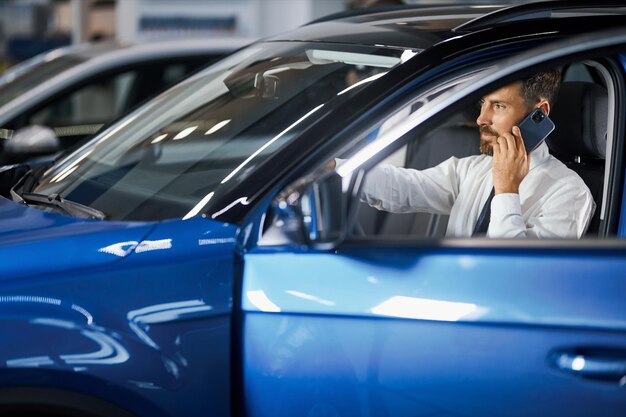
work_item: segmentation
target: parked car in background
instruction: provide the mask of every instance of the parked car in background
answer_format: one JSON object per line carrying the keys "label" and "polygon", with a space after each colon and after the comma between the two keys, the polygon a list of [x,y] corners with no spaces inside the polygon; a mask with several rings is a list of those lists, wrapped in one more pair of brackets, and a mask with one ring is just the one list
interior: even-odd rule
{"label": "parked car in background", "polygon": [[[188,78],[106,128],[79,149],[50,165],[40,165],[21,176],[0,202],[0,415],[117,416],[448,416],[486,417],[621,416],[626,408],[624,389],[626,350],[626,242],[625,174],[626,90],[626,7],[613,2],[551,2],[506,7],[418,7],[330,18],[251,45]],[[584,239],[528,240],[450,239],[440,232],[446,217],[371,215],[359,200],[360,189],[372,168],[391,157],[401,166],[423,169],[451,157],[463,158],[477,149],[476,103],[488,93],[541,69],[562,68],[564,85],[550,115],[558,128],[548,143],[550,150],[584,179],[597,202],[597,216]],[[16,166],[2,171],[9,178],[28,167]],[[347,160],[335,170],[326,166],[334,157]]]}
{"label": "parked car in background", "polygon": [[0,149],[0,162],[6,163],[54,152],[74,146],[82,140],[98,132],[104,125],[121,116],[138,104],[171,86],[199,68],[219,59],[249,42],[245,40],[221,39],[201,41],[163,42],[129,46],[122,46],[114,44],[83,44],[51,51],[33,58],[5,72],[0,78],[0,137],[3,143],[14,135],[26,136],[28,145]]}

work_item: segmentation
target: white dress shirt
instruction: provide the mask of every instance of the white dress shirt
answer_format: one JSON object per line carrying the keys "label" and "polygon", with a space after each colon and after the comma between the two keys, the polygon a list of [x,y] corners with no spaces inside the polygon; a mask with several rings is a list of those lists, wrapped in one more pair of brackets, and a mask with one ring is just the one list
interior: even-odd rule
{"label": "white dress shirt", "polygon": [[[400,168],[387,164],[379,164],[367,174],[362,199],[370,205],[382,210],[401,213],[422,211],[450,215],[446,235],[454,237],[470,237],[483,207],[493,187],[492,156],[479,155],[462,158],[453,157],[432,168],[420,170]],[[530,154],[530,171],[519,186],[519,194],[499,194],[494,196],[491,205],[491,216],[487,236],[491,238],[580,238],[588,226],[595,209],[595,203],[587,186],[579,176],[550,154],[545,142]]]}

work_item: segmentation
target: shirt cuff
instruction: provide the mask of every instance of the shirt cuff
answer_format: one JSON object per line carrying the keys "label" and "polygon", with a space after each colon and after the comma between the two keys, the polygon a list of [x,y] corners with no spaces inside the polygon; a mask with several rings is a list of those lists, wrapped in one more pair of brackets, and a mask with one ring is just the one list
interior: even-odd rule
{"label": "shirt cuff", "polygon": [[510,215],[521,215],[522,213],[519,194],[511,193],[504,193],[502,194],[498,194],[493,197],[491,204],[491,220],[500,220]]}

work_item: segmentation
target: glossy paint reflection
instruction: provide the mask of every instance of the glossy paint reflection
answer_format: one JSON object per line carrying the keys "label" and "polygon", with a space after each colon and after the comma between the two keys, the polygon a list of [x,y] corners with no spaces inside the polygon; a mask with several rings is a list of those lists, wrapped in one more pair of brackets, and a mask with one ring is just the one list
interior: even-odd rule
{"label": "glossy paint reflection", "polygon": [[403,318],[444,321],[456,321],[464,319],[466,320],[478,318],[486,309],[480,308],[474,304],[444,301],[404,296],[394,296],[372,308],[372,313],[383,316]]}
{"label": "glossy paint reflection", "polygon": [[[0,252],[6,261],[0,267],[4,286],[0,296],[0,317],[5,342],[0,343],[0,364],[6,368],[0,379],[0,386],[33,386],[45,380],[48,387],[78,391],[101,398],[111,398],[134,414],[159,417],[174,415],[200,416],[208,409],[221,416],[230,414],[230,316],[232,305],[232,283],[237,227],[206,219],[196,218],[148,224],[80,221],[19,206],[10,202],[3,206],[0,200],[0,209],[34,217],[30,230],[10,221],[0,222]],[[6,272],[14,267],[30,274],[25,279]],[[181,396],[189,400],[180,403]],[[108,263],[106,268],[96,267]]]}
{"label": "glossy paint reflection", "polygon": [[[130,253],[133,245],[120,244],[120,242],[141,242],[154,226],[150,224],[140,223],[105,222],[76,219],[68,216],[46,212],[15,203],[4,198],[0,198],[0,255],[4,261],[0,264],[0,280],[12,279],[43,274],[47,274],[51,277],[57,272],[108,264]],[[113,248],[117,256],[101,251],[102,248]],[[27,264],[28,268],[23,267]]]}
{"label": "glossy paint reflection", "polygon": [[[276,261],[288,265],[299,256],[291,254],[275,254],[259,260],[253,255],[249,257],[252,261],[246,269],[244,310],[268,312],[290,312],[294,313],[309,312],[336,314],[377,316],[441,321],[476,320],[488,313],[489,308],[472,303],[413,296],[413,290],[410,286],[410,281],[394,279],[389,279],[389,272],[369,276],[370,271],[359,268],[348,259],[332,256],[318,255],[326,260],[314,261],[299,272],[300,276],[298,280],[293,280],[289,271],[285,275],[273,273],[272,283],[264,279],[264,268],[273,269]],[[462,262],[462,267],[466,268],[471,262],[465,258]],[[341,283],[332,277],[334,273],[343,277]],[[325,278],[332,279],[333,283],[324,284]],[[330,262],[329,268],[322,266],[323,262]],[[308,264],[308,258],[301,261]],[[288,267],[284,271],[295,270]]]}
{"label": "glossy paint reflection", "polygon": [[[524,324],[538,322],[569,326],[596,326],[600,323],[614,329],[626,329],[626,320],[620,315],[623,308],[613,302],[597,303],[598,288],[604,288],[605,294],[601,299],[612,300],[610,296],[619,284],[608,275],[601,277],[605,284],[587,278],[597,272],[582,259],[570,260],[568,265],[558,265],[543,257],[534,256],[527,259],[473,255],[431,255],[427,253],[412,255],[391,249],[370,252],[364,250],[341,254],[314,253],[308,254],[266,252],[246,255],[246,268],[244,272],[244,294],[261,290],[281,313],[336,315],[367,317],[391,317],[415,320],[509,323]],[[604,267],[618,273],[622,260],[618,257],[604,261]],[[243,296],[242,304],[244,311],[265,311]],[[578,303],[565,305],[562,300],[565,295],[576,297]],[[564,274],[570,278],[567,285],[560,279]],[[308,296],[294,296],[294,291]],[[315,300],[324,300],[334,304],[322,303]],[[539,287],[547,291],[536,292]]]}
{"label": "glossy paint reflection", "polygon": [[266,320],[256,316],[247,319],[244,326],[245,342],[244,354],[246,386],[245,397],[251,406],[246,412],[251,416],[358,416],[360,407],[358,393],[359,379],[350,358],[339,343],[334,328],[325,326],[303,317],[292,316]]}
{"label": "glossy paint reflection", "polygon": [[255,307],[259,310],[263,312],[279,312],[282,310],[278,306],[269,299],[263,290],[251,290],[246,292],[246,296],[248,301]]}
{"label": "glossy paint reflection", "polygon": [[[68,330],[73,336],[79,335],[93,343],[82,343],[82,345],[90,345],[93,350],[86,353],[77,353],[61,352],[53,357],[46,355],[6,358],[4,362],[7,368],[52,367],[63,367],[70,366],[77,370],[84,370],[86,365],[115,365],[125,363],[130,357],[128,350],[112,335],[107,333],[102,327],[94,325],[92,314],[86,309],[74,303],[64,302],[60,299],[51,297],[24,295],[0,296],[0,310],[4,310],[6,315],[7,310],[20,314],[31,316],[41,315],[41,317],[30,318],[24,317],[35,329],[40,326],[58,330],[52,332],[56,334],[66,334]],[[45,346],[41,346],[41,352],[46,351]],[[72,320],[64,319],[70,315]],[[67,305],[71,306],[68,311]]]}
{"label": "glossy paint reflection", "polygon": [[[61,353],[54,359],[47,355],[26,357],[10,358],[5,360],[6,366],[10,368],[53,366],[115,365],[125,363],[130,356],[126,348],[112,335],[106,333],[105,329],[93,323],[93,316],[85,309],[75,304],[71,304],[71,310],[77,312],[86,319],[86,324],[80,321],[72,321],[55,317],[63,317],[69,313],[64,306],[68,304],[54,298],[37,296],[4,296],[0,298],[0,303],[21,303],[26,304],[27,311],[34,312],[31,304],[42,304],[46,306],[50,306],[54,309],[46,308],[45,313],[48,317],[38,317],[27,320],[30,325],[66,330],[74,335],[78,334],[96,345],[94,350],[87,353]],[[58,332],[52,332],[62,334],[67,332],[62,331]],[[43,345],[41,350],[45,351]]]}
{"label": "glossy paint reflection", "polygon": [[160,348],[149,336],[150,324],[157,324],[187,319],[201,313],[210,312],[213,308],[200,300],[189,300],[166,303],[145,307],[136,310],[128,311],[127,317],[131,330],[143,341],[150,346],[156,349]]}
{"label": "glossy paint reflection", "polygon": [[147,252],[149,251],[171,249],[172,247],[172,238],[167,239],[153,240],[144,240],[140,242],[136,241],[127,241],[115,243],[99,249],[98,252],[107,253],[116,256],[123,257],[134,251],[136,253]]}
{"label": "glossy paint reflection", "polygon": [[[575,350],[549,361],[565,347],[592,346],[623,347],[626,307],[617,295],[626,292],[625,281],[616,278],[626,266],[622,253],[545,256],[544,252],[516,248],[494,254],[489,250],[476,250],[375,247],[356,246],[339,248],[335,253],[294,250],[290,253],[260,248],[247,255],[244,273],[244,394],[252,406],[245,410],[251,417],[308,415],[375,416],[501,416],[504,409],[509,416],[552,416],[567,408],[568,415],[593,416],[599,400],[611,402],[602,405],[602,415],[619,416],[624,403],[619,380],[592,381],[580,377],[585,371],[592,372],[589,358]],[[543,401],[528,402],[528,395],[540,398],[548,389],[552,394],[549,405]],[[273,302],[273,309],[253,298],[251,293]],[[597,274],[598,261],[603,263],[603,274]],[[597,364],[607,362],[598,354]]]}

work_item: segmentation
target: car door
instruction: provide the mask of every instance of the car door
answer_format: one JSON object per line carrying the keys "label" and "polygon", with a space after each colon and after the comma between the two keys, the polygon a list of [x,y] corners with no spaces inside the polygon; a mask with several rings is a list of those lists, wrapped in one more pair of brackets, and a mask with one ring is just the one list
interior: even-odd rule
{"label": "car door", "polygon": [[[623,215],[608,226],[608,213],[621,207],[623,120],[624,33],[588,37],[498,63],[494,72],[481,73],[429,102],[379,138],[357,150],[334,177],[341,187],[327,187],[322,179],[292,194],[299,210],[275,219],[268,230],[281,229],[284,236],[264,246],[264,240],[244,254],[241,306],[242,393],[247,415],[302,416],[615,416],[622,415],[626,406],[626,315],[624,270],[626,266]],[[362,174],[399,146],[389,146],[407,133],[423,130],[442,113],[515,79],[516,73],[538,66],[609,55],[620,65],[614,69],[614,118],[609,117],[613,154],[607,155],[604,198],[598,207],[607,222],[606,233],[596,239],[543,241],[502,241],[479,239],[356,238],[339,212],[349,219],[359,197],[351,196]],[[323,242],[316,234],[320,220],[340,232]],[[340,209],[318,209],[325,193],[335,194]],[[299,218],[297,225],[309,234],[283,225],[290,218]],[[276,208],[287,211],[290,200],[278,197]]]}

